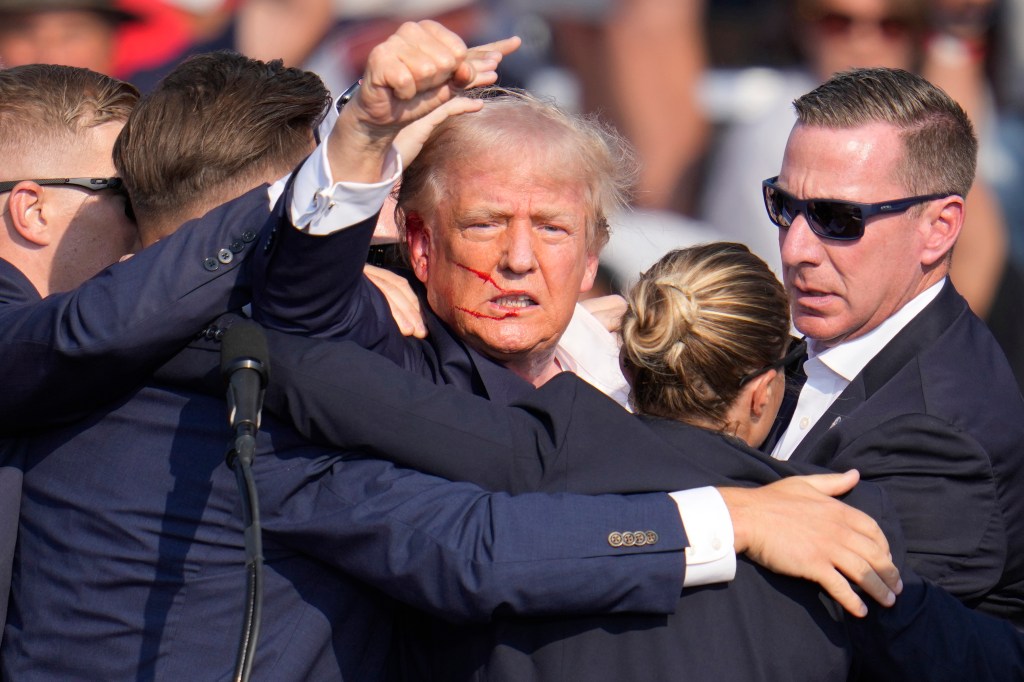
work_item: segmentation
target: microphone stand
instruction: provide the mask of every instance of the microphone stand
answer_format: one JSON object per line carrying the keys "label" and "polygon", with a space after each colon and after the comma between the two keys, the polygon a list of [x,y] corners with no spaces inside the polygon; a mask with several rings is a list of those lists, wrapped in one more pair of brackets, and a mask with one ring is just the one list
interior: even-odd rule
{"label": "microphone stand", "polygon": [[258,494],[252,469],[263,398],[263,390],[269,378],[269,361],[265,333],[256,322],[246,321],[234,324],[225,333],[221,348],[222,374],[228,382],[229,422],[235,433],[226,458],[227,465],[234,471],[240,495],[246,557],[246,602],[235,667],[234,682],[247,682],[251,672],[260,629],[263,589],[263,557]]}

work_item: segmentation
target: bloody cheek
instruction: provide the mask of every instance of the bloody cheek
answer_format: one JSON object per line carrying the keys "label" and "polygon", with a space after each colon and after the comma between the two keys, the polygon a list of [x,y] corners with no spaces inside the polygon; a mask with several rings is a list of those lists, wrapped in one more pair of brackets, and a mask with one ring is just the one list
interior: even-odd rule
{"label": "bloody cheek", "polygon": [[[507,294],[511,292],[500,287],[489,274],[474,269],[460,263],[455,263],[456,266],[471,273],[480,279],[490,284],[502,294]],[[497,316],[489,315],[467,309],[456,305],[456,309],[461,311],[478,319],[502,320],[519,316],[518,312],[512,311]]]}

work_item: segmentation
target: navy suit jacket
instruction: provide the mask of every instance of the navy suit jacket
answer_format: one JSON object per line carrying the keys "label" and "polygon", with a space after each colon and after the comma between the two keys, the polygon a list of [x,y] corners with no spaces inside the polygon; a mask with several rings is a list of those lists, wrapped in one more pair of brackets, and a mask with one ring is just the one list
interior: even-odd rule
{"label": "navy suit jacket", "polygon": [[[1024,639],[1007,623],[966,609],[947,593],[922,581],[911,569],[904,570],[905,591],[893,609],[873,608],[867,621],[847,620],[814,584],[773,575],[741,559],[735,581],[686,591],[673,615],[530,619],[499,618],[489,627],[452,627],[431,618],[417,618],[401,633],[399,653],[407,679],[426,680],[674,679],[684,668],[694,679],[846,679],[849,674],[867,679],[1009,679],[1024,673]],[[562,374],[507,407],[470,395],[454,386],[436,386],[349,342],[322,342],[270,332],[268,337],[275,377],[268,389],[266,406],[295,420],[308,435],[378,454],[423,470],[472,481],[488,488],[521,492],[534,490],[583,492],[650,491],[696,485],[760,485],[794,474],[821,472],[817,467],[775,461],[733,440],[680,423],[635,417],[571,374]],[[878,486],[860,484],[845,500],[877,518],[890,538],[898,564],[903,553],[899,525]]]}
{"label": "navy suit jacket", "polygon": [[[262,631],[254,666],[254,680],[382,679],[388,657],[395,597],[452,621],[482,620],[505,613],[672,612],[679,596],[685,540],[675,506],[665,494],[615,497],[486,494],[474,485],[450,483],[378,461],[315,447],[291,429],[268,419],[259,435],[254,468],[261,500],[266,566]],[[9,616],[0,653],[4,677],[17,680],[112,679],[222,679],[231,673],[240,628],[245,580],[244,538],[235,479],[223,460],[228,440],[224,400],[153,383],[79,422],[6,443],[24,462],[24,494]],[[640,528],[657,534],[658,541],[643,547],[612,546],[609,533]]]}
{"label": "navy suit jacket", "polygon": [[[857,468],[863,479],[877,481],[888,493],[900,517],[907,540],[909,565],[975,608],[1012,620],[1020,628],[1024,628],[1024,481],[1024,402],[1005,356],[989,332],[947,280],[938,297],[916,317],[865,367],[816,423],[792,455],[791,461],[812,463],[838,470]],[[786,424],[782,420],[767,448],[771,448]]]}
{"label": "navy suit jacket", "polygon": [[[221,206],[125,262],[115,264],[76,290],[43,298],[16,267],[0,258],[0,375],[4,378],[0,397],[0,438],[81,416],[138,385],[151,372],[186,343],[202,325],[222,313],[244,303],[250,296],[248,269],[241,266],[268,224],[270,213],[265,185]],[[0,628],[4,622],[18,517],[22,471],[16,454],[0,447]]]}

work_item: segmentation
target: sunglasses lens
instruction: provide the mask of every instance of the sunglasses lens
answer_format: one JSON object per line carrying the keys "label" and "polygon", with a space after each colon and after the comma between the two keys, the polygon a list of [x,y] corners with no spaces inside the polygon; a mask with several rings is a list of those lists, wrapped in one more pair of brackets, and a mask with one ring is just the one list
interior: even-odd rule
{"label": "sunglasses lens", "polygon": [[851,240],[860,238],[863,234],[863,228],[864,224],[860,207],[847,203],[832,201],[818,201],[809,203],[808,212],[814,231],[826,238]]}
{"label": "sunglasses lens", "polygon": [[788,204],[788,198],[781,192],[771,187],[764,187],[766,207],[770,218],[778,227],[787,228],[791,225],[793,214]]}

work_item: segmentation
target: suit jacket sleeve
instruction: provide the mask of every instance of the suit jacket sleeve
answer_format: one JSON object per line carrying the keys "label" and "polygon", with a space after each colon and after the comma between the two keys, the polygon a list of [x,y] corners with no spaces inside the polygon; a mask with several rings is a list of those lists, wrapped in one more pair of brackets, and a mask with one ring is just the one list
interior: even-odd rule
{"label": "suit jacket sleeve", "polygon": [[852,679],[876,682],[900,682],[911,679],[926,680],[930,682],[958,682],[963,680],[1000,682],[1006,680],[1024,679],[1024,636],[1007,621],[969,609],[946,591],[920,578],[912,569],[904,568],[901,573],[905,588],[891,609],[874,606],[866,619],[847,619],[857,655],[858,670]]}
{"label": "suit jacket sleeve", "polygon": [[842,500],[876,518],[889,541],[894,561],[900,568],[904,589],[892,607],[886,608],[870,602],[868,616],[862,619],[844,615],[855,654],[851,679],[878,682],[912,680],[928,680],[932,682],[956,682],[963,679],[997,681],[1021,678],[1024,673],[1024,635],[1007,622],[968,608],[951,594],[923,579],[908,564],[907,547],[900,526],[900,519],[886,490],[872,483],[861,483]]}
{"label": "suit jacket sleeve", "polygon": [[[517,496],[489,494],[469,484],[452,483],[375,460],[347,459],[334,454],[281,457],[260,454],[255,462],[267,541],[309,554],[397,598],[451,620],[485,620],[500,614],[547,615],[562,613],[638,612],[667,613],[674,611],[682,584],[685,538],[674,502],[664,494],[626,497],[528,494]],[[657,542],[640,547],[612,547],[608,533],[627,529],[657,532]]]}
{"label": "suit jacket sleeve", "polygon": [[[268,328],[316,337],[352,340],[362,346],[396,359],[401,357],[401,334],[380,291],[362,274],[377,216],[327,236],[314,236],[298,230],[291,225],[286,212],[278,211],[277,223],[254,261],[253,280],[253,317]],[[278,206],[288,206],[290,191],[285,194]]]}
{"label": "suit jacket sleeve", "polygon": [[[831,444],[828,434],[818,450],[836,453],[827,464],[832,469],[858,468],[865,479],[879,482],[886,490],[898,514],[908,541],[908,565],[968,604],[990,592],[998,583],[1006,562],[1008,542],[1005,523],[998,503],[997,484],[989,456],[982,446],[967,433],[936,417],[922,414],[900,415],[860,433],[848,440]],[[945,504],[945,500],[956,500],[956,504]]]}
{"label": "suit jacket sleeve", "polygon": [[248,269],[242,266],[270,216],[266,188],[262,186],[183,226],[177,233],[100,273],[77,289],[42,299],[7,287],[0,296],[0,373],[4,378],[4,389],[0,394],[0,431],[9,432],[70,419],[133,387],[201,330],[203,324],[229,309],[245,304],[249,297]]}
{"label": "suit jacket sleeve", "polygon": [[[514,492],[568,490],[591,493],[659,491],[735,483],[715,469],[687,459],[621,407],[571,374],[563,374],[508,406],[478,397],[452,386],[433,384],[387,360],[347,342],[325,342],[268,332],[274,377],[267,389],[266,408],[293,423],[300,433],[317,442],[355,450],[453,480],[469,481],[488,489]],[[719,438],[711,437],[695,447],[729,449]],[[627,466],[630,456],[642,457],[642,467]]]}

